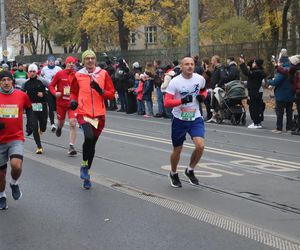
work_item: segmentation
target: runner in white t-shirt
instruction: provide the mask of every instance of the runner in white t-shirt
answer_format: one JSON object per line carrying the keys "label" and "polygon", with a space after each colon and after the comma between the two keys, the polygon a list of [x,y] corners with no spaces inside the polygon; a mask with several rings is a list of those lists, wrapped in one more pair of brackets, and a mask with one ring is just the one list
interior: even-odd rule
{"label": "runner in white t-shirt", "polygon": [[169,175],[172,187],[182,187],[177,171],[177,166],[179,162],[184,141],[187,133],[190,135],[195,145],[195,149],[191,156],[189,166],[185,171],[185,175],[189,180],[192,185],[199,185],[199,181],[194,174],[194,168],[200,160],[204,150],[204,142],[205,128],[203,119],[199,109],[199,102],[201,102],[203,93],[202,93],[205,86],[205,79],[200,75],[193,73],[195,65],[192,57],[184,57],[181,62],[181,67],[182,73],[178,76],[172,79],[167,87],[164,105],[168,108],[173,107],[173,111],[172,112],[174,116],[172,123],[172,137],[173,151],[171,155],[171,171]]}

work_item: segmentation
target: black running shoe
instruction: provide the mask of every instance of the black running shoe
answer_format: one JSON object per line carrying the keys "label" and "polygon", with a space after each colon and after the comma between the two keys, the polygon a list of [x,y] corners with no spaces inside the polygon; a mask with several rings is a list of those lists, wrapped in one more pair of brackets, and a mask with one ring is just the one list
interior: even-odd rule
{"label": "black running shoe", "polygon": [[56,136],[59,137],[61,136],[62,132],[62,128],[58,127],[56,130]]}
{"label": "black running shoe", "polygon": [[6,210],[8,208],[7,204],[7,200],[6,197],[1,197],[0,200],[0,210]]}
{"label": "black running shoe", "polygon": [[22,196],[22,192],[20,190],[19,185],[16,185],[10,184],[10,186],[12,190],[12,196],[14,200],[19,200]]}
{"label": "black running shoe", "polygon": [[75,149],[73,145],[70,145],[69,147],[68,154],[71,156],[77,155],[77,151]]}
{"label": "black running shoe", "polygon": [[194,174],[194,171],[193,170],[189,171],[188,171],[187,167],[184,173],[185,175],[189,180],[190,184],[195,185],[199,185],[199,181],[198,180]]}
{"label": "black running shoe", "polygon": [[170,182],[172,187],[176,187],[177,188],[182,187],[182,185],[179,178],[178,173],[175,173],[173,176],[170,172],[169,175]]}

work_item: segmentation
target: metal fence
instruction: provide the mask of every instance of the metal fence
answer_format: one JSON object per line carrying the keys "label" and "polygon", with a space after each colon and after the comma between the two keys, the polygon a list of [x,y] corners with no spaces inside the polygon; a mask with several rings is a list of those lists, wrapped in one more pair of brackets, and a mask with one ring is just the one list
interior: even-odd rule
{"label": "metal fence", "polygon": [[[234,44],[226,44],[203,46],[200,47],[200,58],[208,57],[209,58],[214,55],[219,55],[222,59],[226,59],[229,56],[239,57],[241,53],[247,58],[260,58],[268,60],[272,52],[271,45],[273,44],[269,41],[254,42]],[[145,65],[146,62],[150,62],[156,59],[161,60],[163,65],[168,64],[175,60],[178,60],[184,56],[188,55],[189,51],[188,46],[184,48],[177,48],[155,49],[142,50],[120,51],[112,51],[106,52],[109,58],[117,57],[118,58],[124,58],[130,66],[134,62],[138,61],[141,65]],[[17,56],[16,60],[24,63],[39,62],[43,62],[47,60],[47,55],[33,55],[29,56]],[[294,54],[300,54],[300,39],[296,40],[288,40],[286,48],[289,52],[294,50]],[[105,57],[103,52],[96,52],[97,56],[98,62],[105,61]],[[55,56],[64,59],[70,54],[55,54]],[[279,41],[277,52],[279,52],[282,47]],[[81,58],[81,54],[72,54],[76,57]]]}

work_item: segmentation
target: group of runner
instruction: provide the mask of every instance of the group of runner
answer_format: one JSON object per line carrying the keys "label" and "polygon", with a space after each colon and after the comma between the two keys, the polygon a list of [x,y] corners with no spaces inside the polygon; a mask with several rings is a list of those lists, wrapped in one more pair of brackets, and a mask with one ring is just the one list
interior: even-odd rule
{"label": "group of runner", "polygon": [[[14,79],[11,73],[7,71],[0,72],[0,210],[7,209],[7,202],[5,190],[6,182],[6,173],[9,161],[11,168],[11,176],[10,185],[12,192],[12,197],[17,201],[22,195],[18,181],[22,171],[24,134],[23,133],[23,112],[26,112],[26,131],[28,137],[32,134],[37,145],[36,154],[43,154],[40,136],[46,130],[48,113],[50,109],[49,104],[49,95],[56,96],[57,125],[56,136],[60,137],[67,113],[70,121],[70,145],[68,153],[73,156],[77,153],[74,147],[76,136],[76,122],[81,127],[84,137],[82,148],[82,160],[80,170],[80,177],[83,181],[84,189],[90,189],[92,185],[90,175],[90,171],[95,153],[96,143],[105,125],[105,117],[106,111],[105,100],[113,100],[115,96],[115,90],[112,80],[107,71],[97,66],[96,54],[91,50],[87,50],[82,55],[83,68],[78,71],[74,71],[75,58],[67,57],[65,61],[65,69],[54,72],[56,66],[52,64],[53,58],[48,58],[48,64],[42,70],[42,74],[49,76],[46,83],[39,77],[37,65],[32,64],[28,66],[29,79],[24,85],[23,91],[14,88]],[[177,166],[179,161],[183,143],[188,132],[195,145],[195,149],[191,156],[190,163],[185,173],[191,184],[200,185],[194,174],[194,169],[201,158],[204,148],[204,137],[205,131],[203,119],[199,110],[199,102],[201,102],[201,91],[205,85],[205,79],[201,76],[194,73],[195,64],[193,58],[185,57],[181,62],[182,73],[171,80],[166,90],[165,107],[173,108],[172,135],[173,151],[171,155],[171,170],[169,176],[172,187],[182,187],[177,171]],[[48,86],[47,81],[51,83]]]}

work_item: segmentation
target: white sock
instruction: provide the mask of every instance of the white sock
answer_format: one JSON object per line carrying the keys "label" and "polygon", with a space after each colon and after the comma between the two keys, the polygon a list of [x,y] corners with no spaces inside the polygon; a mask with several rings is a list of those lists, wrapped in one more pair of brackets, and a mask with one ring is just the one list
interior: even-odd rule
{"label": "white sock", "polygon": [[73,143],[69,143],[70,146],[74,146],[74,144]]}
{"label": "white sock", "polygon": [[5,192],[0,192],[0,199],[2,197],[6,197],[6,196]]}
{"label": "white sock", "polygon": [[176,174],[176,172],[174,172],[171,170],[170,172],[172,176]]}
{"label": "white sock", "polygon": [[195,170],[194,169],[190,167],[188,167],[188,172]]}
{"label": "white sock", "polygon": [[10,183],[13,185],[17,185],[18,184],[18,180],[11,179]]}

